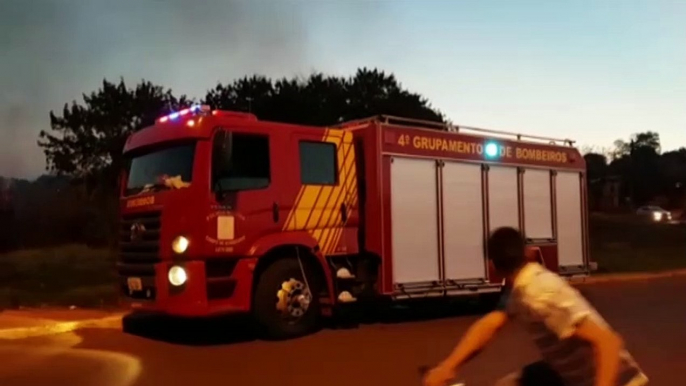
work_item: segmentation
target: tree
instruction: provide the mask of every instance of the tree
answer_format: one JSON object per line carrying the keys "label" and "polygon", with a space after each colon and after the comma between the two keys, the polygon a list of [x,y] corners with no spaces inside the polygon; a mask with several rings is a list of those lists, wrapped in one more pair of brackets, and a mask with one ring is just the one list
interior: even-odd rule
{"label": "tree", "polygon": [[636,133],[630,138],[629,142],[619,139],[614,142],[613,160],[624,156],[628,156],[638,149],[651,149],[658,155],[661,151],[661,147],[659,134],[651,131],[640,133]]}
{"label": "tree", "polygon": [[686,184],[686,148],[683,147],[677,150],[664,153],[660,159],[660,168],[662,176],[667,184],[668,185]]}
{"label": "tree", "polygon": [[432,121],[443,122],[444,118],[441,113],[431,108],[428,100],[416,93],[410,92],[402,88],[394,75],[388,75],[376,69],[370,70],[364,68],[358,70],[354,77],[348,81],[348,102],[349,106],[348,115],[345,119],[357,119],[379,114],[391,115]]}
{"label": "tree", "polygon": [[[65,105],[61,117],[50,111],[51,132],[41,131],[38,143],[45,153],[48,170],[54,174],[71,178],[74,183],[67,189],[56,190],[49,194],[50,199],[34,200],[45,210],[50,210],[54,218],[59,218],[62,225],[60,236],[54,236],[63,241],[74,240],[101,243],[112,243],[116,238],[116,222],[117,204],[116,185],[118,172],[123,165],[122,151],[128,135],[154,123],[157,117],[191,104],[185,96],[175,97],[170,90],[144,80],[132,88],[128,88],[123,79],[114,84],[105,79],[100,89],[88,95],[84,94],[82,104],[73,103]],[[48,190],[37,189],[42,194],[48,194]],[[46,207],[46,202],[59,208]],[[58,212],[62,208],[66,213]]]}
{"label": "tree", "polygon": [[50,111],[51,130],[54,134],[41,130],[38,145],[44,149],[48,170],[57,174],[85,178],[103,173],[108,176],[107,180],[113,182],[114,173],[121,165],[123,147],[128,135],[154,123],[157,117],[183,106],[187,106],[190,102],[185,96],[175,97],[170,90],[143,80],[133,88],[128,88],[123,79],[117,84],[104,80],[101,88],[89,95],[83,94],[83,104],[74,103],[65,105],[61,117]]}
{"label": "tree", "polygon": [[663,192],[660,171],[660,156],[661,146],[659,136],[656,132],[648,131],[634,134],[628,142],[621,140],[615,141],[615,149],[613,153],[613,160],[610,165],[610,173],[622,177],[623,195],[629,196],[635,205],[642,205],[647,203]]}
{"label": "tree", "polygon": [[[66,104],[61,113],[50,112],[51,130],[41,131],[38,141],[46,156],[47,168],[52,174],[67,177],[68,186],[58,188],[40,183],[27,185],[16,205],[26,225],[47,221],[45,213],[50,212],[50,217],[63,225],[58,232],[51,232],[55,243],[84,241],[102,244],[116,240],[118,234],[115,221],[118,204],[114,187],[118,170],[123,166],[122,150],[128,135],[154,123],[156,118],[189,105],[191,101],[184,96],[177,97],[168,89],[144,80],[131,88],[122,79],[117,83],[104,79],[100,89],[83,96],[83,102]],[[305,79],[293,78],[274,81],[266,77],[256,75],[238,79],[227,85],[220,84],[206,94],[205,101],[214,108],[254,112],[261,119],[322,126],[378,114],[391,114],[442,122],[442,115],[430,107],[426,99],[402,88],[394,76],[377,70],[360,69],[353,77],[347,78],[314,74]],[[22,243],[54,242],[40,236],[34,229],[44,229],[44,225],[22,227]],[[17,187],[25,185],[17,182]]]}
{"label": "tree", "polygon": [[261,119],[291,123],[324,126],[380,114],[395,115],[412,118],[443,122],[443,115],[431,107],[426,99],[420,95],[403,89],[395,76],[376,69],[371,70],[364,68],[358,70],[354,76],[349,78],[326,76],[320,73],[316,73],[305,79],[282,79],[274,81],[263,76],[256,75],[239,79],[227,85],[219,84],[207,93],[204,102],[215,108],[233,110],[251,111]]}
{"label": "tree", "polygon": [[605,180],[608,172],[607,156],[596,153],[586,153],[584,157],[587,169],[587,179],[588,183],[587,187],[588,189],[591,209],[597,210],[601,204],[603,193]]}
{"label": "tree", "polygon": [[650,131],[646,131],[648,132],[638,133],[634,135],[631,142],[635,149],[642,148],[647,148],[652,149],[655,153],[660,154],[661,150],[660,138],[658,133]]}
{"label": "tree", "polygon": [[659,169],[661,173],[662,186],[661,187],[663,193],[668,199],[673,207],[686,209],[686,148],[681,148],[677,150],[663,153],[660,159]]}
{"label": "tree", "polygon": [[584,157],[587,166],[588,178],[590,180],[595,180],[604,178],[607,175],[608,167],[607,159],[605,155],[596,153],[588,153],[584,155]]}

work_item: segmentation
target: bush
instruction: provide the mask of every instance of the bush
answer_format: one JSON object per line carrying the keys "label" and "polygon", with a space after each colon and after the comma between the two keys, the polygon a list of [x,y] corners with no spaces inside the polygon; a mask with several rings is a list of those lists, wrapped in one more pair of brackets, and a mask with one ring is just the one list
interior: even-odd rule
{"label": "bush", "polygon": [[597,214],[590,217],[590,233],[591,258],[598,263],[600,272],[656,271],[680,268],[686,268],[686,226],[678,224],[664,224],[645,222],[633,215],[603,215]]}
{"label": "bush", "polygon": [[116,253],[112,250],[91,248],[81,245],[68,245],[59,247],[16,251],[11,253],[0,255],[0,306],[5,307],[51,305],[89,307],[114,304],[117,296],[115,263]]}
{"label": "bush", "polygon": [[[110,249],[93,248],[78,244],[50,248],[21,250],[0,255],[0,307],[35,306],[61,306],[96,307],[117,304],[117,276],[115,268],[116,252]],[[686,226],[670,224],[657,224],[641,222],[633,216],[592,215],[590,221],[591,258],[597,262],[601,272],[653,271],[686,267]]]}

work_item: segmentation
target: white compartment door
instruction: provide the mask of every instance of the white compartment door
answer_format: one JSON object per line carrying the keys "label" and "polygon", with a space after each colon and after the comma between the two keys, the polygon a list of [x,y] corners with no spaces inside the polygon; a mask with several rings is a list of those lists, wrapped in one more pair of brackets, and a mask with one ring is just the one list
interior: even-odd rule
{"label": "white compartment door", "polygon": [[489,231],[493,231],[498,228],[503,227],[512,227],[519,230],[519,212],[518,173],[517,169],[513,167],[491,166],[488,172],[488,183]]}
{"label": "white compartment door", "polygon": [[486,277],[486,260],[484,254],[482,172],[481,165],[461,163],[446,162],[442,170],[443,198],[444,249],[444,258],[445,280],[482,279]]}
{"label": "white compartment door", "polygon": [[557,225],[558,253],[559,267],[583,267],[583,234],[581,192],[581,185],[580,174],[577,172],[558,172],[556,179],[556,203]]}
{"label": "white compartment door", "polygon": [[391,161],[391,182],[392,252],[393,282],[400,284],[427,282],[440,280],[439,268],[437,174],[437,168],[435,160],[396,158]]}
{"label": "white compartment door", "polygon": [[550,170],[525,169],[523,175],[524,227],[527,239],[534,240],[549,240],[553,239],[553,226],[552,209]]}

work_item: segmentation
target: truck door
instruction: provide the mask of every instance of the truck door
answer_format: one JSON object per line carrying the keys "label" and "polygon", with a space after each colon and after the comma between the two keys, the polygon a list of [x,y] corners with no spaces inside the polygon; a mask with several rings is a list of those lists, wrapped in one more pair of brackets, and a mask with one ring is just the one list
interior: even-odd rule
{"label": "truck door", "polygon": [[355,156],[351,133],[341,130],[326,130],[324,136],[316,132],[307,133],[301,132],[294,133],[291,140],[291,145],[298,158],[297,166],[298,173],[291,173],[289,178],[296,178],[301,190],[294,204],[292,217],[286,225],[286,230],[306,230],[312,235],[324,255],[347,253],[355,253],[357,249],[357,191],[357,182]]}
{"label": "truck door", "polygon": [[247,248],[259,236],[280,230],[279,223],[283,223],[278,207],[278,187],[283,184],[280,180],[285,173],[278,168],[280,164],[276,156],[274,144],[269,133],[258,129],[223,128],[216,131],[213,141],[211,174],[211,188],[214,195],[214,201],[208,217],[208,235],[206,239],[215,253],[242,253],[238,248]]}

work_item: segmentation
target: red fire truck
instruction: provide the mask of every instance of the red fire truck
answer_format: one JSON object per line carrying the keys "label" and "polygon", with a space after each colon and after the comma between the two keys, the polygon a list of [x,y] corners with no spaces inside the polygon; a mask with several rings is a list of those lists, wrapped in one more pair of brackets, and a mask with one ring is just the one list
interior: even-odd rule
{"label": "red fire truck", "polygon": [[588,272],[589,262],[584,159],[569,141],[382,116],[325,128],[260,121],[253,114],[209,109],[205,106],[197,106],[160,118],[154,125],[128,137],[124,151],[127,161],[121,184],[121,235],[118,267],[123,297],[133,308],[179,316],[204,316],[225,313],[250,313],[271,337],[285,338],[305,334],[339,307],[368,304],[372,301],[492,293],[500,291],[503,282],[488,263],[485,241],[490,231],[501,226],[513,226],[524,232],[533,259],[564,275],[583,275]]}

